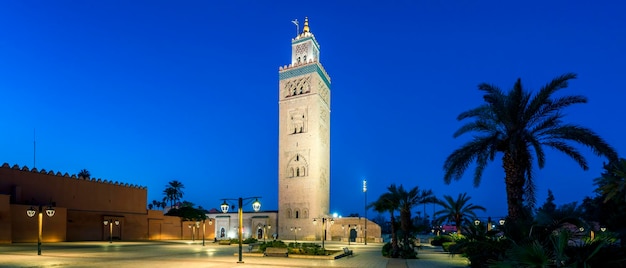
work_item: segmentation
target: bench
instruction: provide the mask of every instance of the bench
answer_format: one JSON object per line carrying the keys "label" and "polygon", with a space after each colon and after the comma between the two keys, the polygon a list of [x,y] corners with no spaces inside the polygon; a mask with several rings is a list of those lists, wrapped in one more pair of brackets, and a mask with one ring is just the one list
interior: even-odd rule
{"label": "bench", "polygon": [[264,256],[270,256],[287,257],[288,255],[288,249],[286,248],[270,247],[268,247],[265,249]]}
{"label": "bench", "polygon": [[346,247],[343,248],[344,254],[346,256],[352,256],[353,254],[353,250],[351,250]]}
{"label": "bench", "polygon": [[227,239],[223,239],[225,240],[219,240],[219,245],[230,245],[231,243],[231,241]]}

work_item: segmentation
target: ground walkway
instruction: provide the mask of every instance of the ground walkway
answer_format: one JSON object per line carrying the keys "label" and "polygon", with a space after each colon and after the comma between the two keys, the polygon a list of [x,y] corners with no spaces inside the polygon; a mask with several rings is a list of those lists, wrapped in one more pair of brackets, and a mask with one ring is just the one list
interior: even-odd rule
{"label": "ground walkway", "polygon": [[[382,267],[403,268],[426,267],[432,268],[455,267],[467,267],[467,260],[459,256],[452,257],[437,248],[425,247],[419,252],[420,259],[413,260],[391,259],[382,257],[380,251],[383,244],[352,244],[348,247],[354,251],[354,256],[331,260],[305,259],[277,257],[260,257],[242,256],[244,263],[238,263],[238,245],[219,245],[207,242],[203,247],[200,241],[118,242],[99,242],[75,242],[47,243],[42,246],[42,256],[37,256],[37,243],[0,244],[0,267],[148,267],[152,268],[181,267],[191,268],[196,267],[340,267],[378,268]],[[348,246],[344,243],[326,242],[326,249],[339,249]]]}

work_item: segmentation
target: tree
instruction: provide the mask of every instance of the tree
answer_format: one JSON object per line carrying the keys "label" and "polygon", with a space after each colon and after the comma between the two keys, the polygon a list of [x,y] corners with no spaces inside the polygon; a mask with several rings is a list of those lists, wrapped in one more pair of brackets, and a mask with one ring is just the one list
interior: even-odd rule
{"label": "tree", "polygon": [[587,102],[586,97],[578,95],[558,97],[553,97],[554,93],[568,86],[568,81],[577,77],[574,73],[567,73],[554,79],[541,88],[534,96],[522,87],[521,79],[517,80],[512,89],[506,93],[495,86],[484,83],[477,88],[485,93],[484,98],[485,104],[460,114],[456,119],[475,119],[457,130],[454,134],[455,138],[470,132],[476,133],[473,139],[454,151],[447,158],[444,164],[444,181],[449,184],[452,179],[459,180],[470,164],[475,162],[474,185],[479,186],[483,172],[488,163],[494,160],[497,153],[502,153],[502,164],[504,171],[509,219],[514,221],[522,217],[525,200],[531,207],[534,203],[533,163],[536,158],[538,168],[543,168],[546,162],[544,147],[552,148],[563,153],[571,158],[585,170],[589,169],[587,163],[581,153],[569,143],[571,142],[580,144],[590,148],[596,155],[605,156],[610,160],[618,158],[615,150],[590,129],[572,124],[566,124],[562,122],[563,115],[562,110],[570,105]]}
{"label": "tree", "polygon": [[169,201],[171,207],[174,207],[174,204],[176,204],[182,199],[183,195],[184,194],[182,190],[184,186],[181,182],[177,180],[173,180],[168,183],[165,188],[164,193],[165,196],[164,201]]}
{"label": "tree", "polygon": [[390,256],[395,258],[399,254],[397,237],[396,226],[395,218],[394,213],[399,207],[399,197],[397,194],[397,188],[395,184],[391,184],[388,188],[388,192],[384,193],[375,201],[371,203],[366,207],[370,208],[374,208],[372,209],[380,213],[384,213],[388,212],[390,215],[390,221],[391,233],[392,237],[391,242],[392,250]]}
{"label": "tree", "polygon": [[163,207],[163,208],[166,206],[162,205],[162,202],[155,200],[153,200],[150,205],[152,205],[152,207],[157,208],[157,209]]}
{"label": "tree", "polygon": [[612,199],[616,201],[626,201],[626,159],[620,157],[619,161],[614,162],[604,165],[605,172],[602,173],[600,177],[594,180],[594,184],[598,186],[596,192],[605,197],[604,200],[605,203]]}
{"label": "tree", "polygon": [[537,211],[540,212],[548,213],[552,213],[555,211],[557,207],[555,203],[554,202],[555,199],[553,194],[551,190],[548,190],[548,195],[545,202]]}
{"label": "tree", "polygon": [[78,174],[77,173],[78,177],[83,177],[85,179],[89,179],[90,177],[90,173],[87,169],[84,169],[80,170]]}
{"label": "tree", "polygon": [[[411,244],[408,238],[412,236],[413,228],[411,213],[412,209],[419,204],[430,203],[435,199],[431,190],[422,190],[420,191],[418,187],[414,187],[408,191],[406,191],[402,184],[397,189],[396,195],[398,196],[399,204],[401,227],[403,234],[403,253],[405,254],[408,252],[414,252],[412,248],[412,242]],[[407,257],[413,257],[412,255]]]}
{"label": "tree", "polygon": [[206,210],[199,206],[195,209],[193,203],[188,201],[183,201],[180,207],[171,209],[164,215],[172,216],[176,216],[180,217],[185,221],[203,221],[207,218],[206,214]]}
{"label": "tree", "polygon": [[165,203],[169,202],[170,203],[170,207],[174,207],[175,195],[174,189],[170,188],[166,188],[163,193],[164,193],[164,195],[163,202]]}
{"label": "tree", "polygon": [[434,216],[436,222],[442,222],[448,220],[453,221],[456,225],[458,234],[462,234],[461,228],[462,222],[471,222],[471,218],[472,219],[477,217],[474,211],[478,210],[485,211],[487,210],[483,207],[468,202],[472,198],[466,195],[467,193],[459,194],[455,201],[451,196],[445,195],[443,200],[436,199],[435,203],[442,206],[442,210],[435,212]]}

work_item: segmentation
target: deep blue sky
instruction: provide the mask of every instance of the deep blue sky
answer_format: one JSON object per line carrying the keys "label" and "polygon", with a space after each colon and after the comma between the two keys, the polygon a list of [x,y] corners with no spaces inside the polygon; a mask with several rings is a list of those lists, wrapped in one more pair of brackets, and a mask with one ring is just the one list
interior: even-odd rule
{"label": "deep blue sky", "polygon": [[[565,120],[592,128],[623,154],[626,149],[624,116],[626,112],[624,78],[626,71],[626,8],[621,1],[600,2],[574,1],[373,1],[149,1],[0,1],[0,80],[2,127],[0,134],[0,161],[33,167],[33,129],[36,129],[37,168],[72,173],[87,168],[94,177],[148,186],[148,201],[161,198],[166,182],[179,179],[185,186],[183,198],[207,208],[220,206],[220,198],[261,195],[264,209],[277,209],[278,66],[290,63],[290,42],[297,32],[290,20],[309,17],[311,29],[321,46],[321,61],[331,77],[331,209],[342,214],[363,213],[362,179],[368,179],[368,201],[374,200],[392,183],[433,190],[438,197],[468,192],[474,203],[488,208],[486,215],[498,217],[506,214],[503,174],[499,157],[485,173],[480,188],[472,187],[472,168],[461,181],[444,185],[442,166],[446,157],[470,137],[455,139],[451,135],[462,125],[455,116],[482,103],[481,93],[475,87],[483,81],[509,89],[519,76],[527,88],[537,89],[554,77],[570,71],[580,74],[561,94],[581,94],[588,97],[590,103],[567,108]],[[544,202],[548,188],[553,190],[558,204],[581,200],[593,192],[592,180],[600,175],[604,160],[581,148],[590,162],[590,171],[584,171],[562,154],[549,152],[545,169],[535,171],[538,203]]]}

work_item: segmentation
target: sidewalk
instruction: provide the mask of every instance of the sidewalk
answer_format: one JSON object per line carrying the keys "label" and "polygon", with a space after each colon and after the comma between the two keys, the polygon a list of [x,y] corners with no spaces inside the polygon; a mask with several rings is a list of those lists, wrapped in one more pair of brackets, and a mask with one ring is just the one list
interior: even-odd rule
{"label": "sidewalk", "polygon": [[424,247],[418,254],[419,259],[406,260],[385,258],[381,254],[382,244],[378,243],[365,245],[330,242],[326,244],[326,248],[339,250],[344,247],[348,247],[354,251],[354,255],[334,260],[287,258],[281,257],[242,256],[244,263],[237,263],[238,257],[238,245],[232,245],[228,246],[209,243],[205,246],[197,242],[177,241],[129,242],[124,241],[112,243],[102,242],[73,242],[45,243],[41,257],[36,255],[36,244],[31,243],[17,244],[0,244],[0,267],[49,267],[53,266],[76,267],[145,267],[154,268],[185,267],[189,268],[200,267],[204,268],[211,267],[257,267],[261,268],[274,267],[339,267],[378,268],[382,267],[401,268],[429,267],[430,268],[467,267],[467,260],[459,256],[452,257],[448,254],[441,251],[440,247]]}

